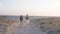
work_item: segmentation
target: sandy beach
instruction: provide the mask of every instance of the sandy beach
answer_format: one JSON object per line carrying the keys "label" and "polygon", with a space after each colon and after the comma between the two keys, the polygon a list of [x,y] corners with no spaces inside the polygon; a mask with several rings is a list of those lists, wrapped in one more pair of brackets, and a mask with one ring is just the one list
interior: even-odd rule
{"label": "sandy beach", "polygon": [[[21,22],[20,21],[19,19],[13,18],[2,18],[1,21],[0,25],[1,24],[0,26],[2,27],[5,27],[4,30],[5,28],[4,32],[0,33],[3,34],[38,34],[36,33],[41,34],[47,34],[53,32],[54,33],[58,32],[59,34],[60,29],[59,25],[60,27],[60,17],[51,17],[49,18],[45,18],[33,19],[25,20]],[[2,21],[3,20],[5,21]],[[6,24],[7,24],[7,25],[6,26]]]}

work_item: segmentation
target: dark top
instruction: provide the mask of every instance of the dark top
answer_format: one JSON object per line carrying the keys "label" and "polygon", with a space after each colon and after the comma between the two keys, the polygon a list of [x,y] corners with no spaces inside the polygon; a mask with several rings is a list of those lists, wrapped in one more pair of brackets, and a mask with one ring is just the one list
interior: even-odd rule
{"label": "dark top", "polygon": [[23,21],[23,16],[21,14],[20,18],[20,21]]}

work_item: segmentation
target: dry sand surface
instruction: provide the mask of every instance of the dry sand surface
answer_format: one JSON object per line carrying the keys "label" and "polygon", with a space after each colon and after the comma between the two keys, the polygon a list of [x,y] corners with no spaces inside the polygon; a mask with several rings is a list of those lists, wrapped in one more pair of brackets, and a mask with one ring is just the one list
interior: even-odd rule
{"label": "dry sand surface", "polygon": [[[10,25],[11,26],[7,28],[6,34],[17,34],[15,32],[17,28],[21,28],[23,26],[27,26],[29,24],[29,20],[25,21],[20,22],[20,20],[18,23],[14,23]],[[22,32],[24,30],[20,29],[18,29]]]}
{"label": "dry sand surface", "polygon": [[[45,34],[47,33],[40,30],[40,29],[35,27],[32,22],[29,21],[31,20],[27,20],[19,23],[16,23],[10,26],[7,30],[6,34]],[[21,24],[20,25],[20,23],[21,23]]]}

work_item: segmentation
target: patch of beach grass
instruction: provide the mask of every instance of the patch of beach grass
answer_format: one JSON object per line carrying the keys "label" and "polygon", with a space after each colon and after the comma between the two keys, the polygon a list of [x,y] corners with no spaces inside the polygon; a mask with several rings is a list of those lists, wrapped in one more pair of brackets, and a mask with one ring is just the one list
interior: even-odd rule
{"label": "patch of beach grass", "polygon": [[49,18],[44,18],[36,19],[32,20],[32,23],[36,25],[35,26],[40,28],[41,25],[42,27],[51,29],[55,30],[56,28],[59,29],[60,29],[60,17],[51,17]]}
{"label": "patch of beach grass", "polygon": [[18,23],[19,19],[15,18],[10,18],[7,16],[0,16],[0,29],[5,29],[3,30],[4,34],[5,34],[5,33],[7,29],[7,26],[8,28],[11,24],[15,23]]}

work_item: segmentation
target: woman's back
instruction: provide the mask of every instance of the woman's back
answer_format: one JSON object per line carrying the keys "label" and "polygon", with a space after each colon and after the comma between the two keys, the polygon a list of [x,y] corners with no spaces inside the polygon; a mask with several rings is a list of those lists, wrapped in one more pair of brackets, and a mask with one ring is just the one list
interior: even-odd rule
{"label": "woman's back", "polygon": [[20,21],[23,21],[23,16],[21,14],[20,18]]}
{"label": "woman's back", "polygon": [[29,19],[27,14],[26,16],[26,20],[28,20]]}

